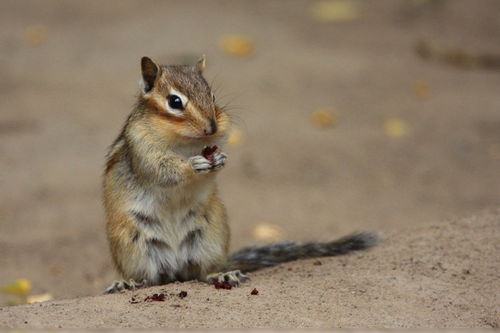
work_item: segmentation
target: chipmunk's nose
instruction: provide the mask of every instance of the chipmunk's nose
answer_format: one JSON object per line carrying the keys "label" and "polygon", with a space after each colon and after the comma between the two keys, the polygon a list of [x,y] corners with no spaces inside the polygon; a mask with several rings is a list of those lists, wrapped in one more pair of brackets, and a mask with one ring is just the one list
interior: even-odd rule
{"label": "chipmunk's nose", "polygon": [[212,135],[216,133],[217,131],[217,125],[215,121],[216,120],[210,119],[210,121],[209,128],[205,129],[204,131],[205,135]]}

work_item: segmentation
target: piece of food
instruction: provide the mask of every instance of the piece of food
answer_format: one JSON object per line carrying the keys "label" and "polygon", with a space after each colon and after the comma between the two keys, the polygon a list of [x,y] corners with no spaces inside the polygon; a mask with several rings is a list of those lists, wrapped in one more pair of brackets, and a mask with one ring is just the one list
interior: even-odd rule
{"label": "piece of food", "polygon": [[214,287],[217,289],[225,289],[229,290],[233,288],[232,287],[231,284],[225,281],[223,282],[216,282],[214,283]]}
{"label": "piece of food", "polygon": [[166,297],[164,293],[156,294],[156,293],[150,296],[147,296],[144,301],[146,302],[147,301],[151,302],[153,301],[157,301],[161,302],[165,301]]}
{"label": "piece of food", "polygon": [[214,161],[214,154],[218,149],[219,148],[215,145],[211,147],[210,146],[206,146],[202,151],[202,156],[206,158],[211,163],[215,162]]}
{"label": "piece of food", "polygon": [[251,291],[251,295],[258,295],[259,291],[255,288]]}

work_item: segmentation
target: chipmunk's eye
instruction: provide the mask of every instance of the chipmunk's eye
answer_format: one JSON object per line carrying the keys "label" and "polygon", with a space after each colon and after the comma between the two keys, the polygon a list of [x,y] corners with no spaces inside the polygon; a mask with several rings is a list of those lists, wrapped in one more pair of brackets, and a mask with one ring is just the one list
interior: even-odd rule
{"label": "chipmunk's eye", "polygon": [[167,98],[169,107],[176,110],[183,110],[184,108],[182,101],[182,100],[179,96],[175,95],[168,95]]}

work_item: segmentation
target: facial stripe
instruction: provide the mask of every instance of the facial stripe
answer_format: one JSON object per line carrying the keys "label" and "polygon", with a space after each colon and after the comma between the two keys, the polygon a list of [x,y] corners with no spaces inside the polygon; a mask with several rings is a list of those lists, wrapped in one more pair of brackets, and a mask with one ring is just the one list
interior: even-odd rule
{"label": "facial stripe", "polygon": [[207,122],[206,116],[200,112],[200,110],[192,104],[191,103],[189,110],[190,115],[196,123],[201,124],[203,124]]}
{"label": "facial stripe", "polygon": [[159,96],[155,96],[149,100],[148,99],[147,104],[150,110],[152,110],[158,115],[164,118],[174,121],[181,122],[185,121],[184,115],[180,116],[178,116],[168,112],[166,112],[167,104],[165,104],[165,100],[163,97]]}

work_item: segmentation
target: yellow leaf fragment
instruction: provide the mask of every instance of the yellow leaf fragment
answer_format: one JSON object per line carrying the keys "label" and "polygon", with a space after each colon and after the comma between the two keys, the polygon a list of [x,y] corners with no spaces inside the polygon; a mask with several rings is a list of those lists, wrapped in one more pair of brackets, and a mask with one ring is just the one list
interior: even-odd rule
{"label": "yellow leaf fragment", "polygon": [[25,42],[32,46],[39,46],[45,43],[47,39],[47,27],[43,25],[33,25],[26,28],[24,34],[24,38]]}
{"label": "yellow leaf fragment", "polygon": [[22,299],[18,299],[16,300],[8,300],[6,303],[7,306],[15,306],[25,304],[24,299],[20,300]]}
{"label": "yellow leaf fragment", "polygon": [[28,295],[31,290],[32,286],[31,281],[30,281],[26,279],[18,279],[12,283],[5,286],[2,289],[3,292],[9,294],[19,296],[24,296]]}
{"label": "yellow leaf fragment", "polygon": [[310,9],[310,13],[314,20],[322,22],[342,22],[351,21],[359,18],[360,14],[360,4],[351,0],[321,0],[313,3]]}
{"label": "yellow leaf fragment", "polygon": [[56,264],[53,264],[48,267],[49,269],[50,274],[55,275],[57,275],[61,273],[61,271],[62,271],[60,266]]}
{"label": "yellow leaf fragment", "polygon": [[229,137],[228,138],[228,144],[232,146],[237,146],[242,144],[243,142],[243,135],[242,131],[237,128],[233,128],[230,133]]}
{"label": "yellow leaf fragment", "polygon": [[26,299],[26,303],[30,304],[35,303],[49,301],[53,299],[53,296],[49,293],[45,293],[43,294],[28,296]]}
{"label": "yellow leaf fragment", "polygon": [[225,35],[220,40],[220,47],[227,53],[232,56],[242,58],[250,56],[254,50],[254,42],[249,38],[242,35]]}
{"label": "yellow leaf fragment", "polygon": [[338,122],[338,118],[335,114],[334,110],[333,109],[325,108],[321,108],[317,110],[311,113],[311,119],[313,123],[313,124],[320,128],[324,128],[332,126]]}
{"label": "yellow leaf fragment", "polygon": [[428,83],[422,80],[418,80],[414,82],[413,87],[413,91],[414,95],[420,98],[425,98],[429,96],[430,92],[430,87]]}
{"label": "yellow leaf fragment", "polygon": [[264,224],[264,223],[256,226],[253,231],[252,235],[255,240],[262,241],[270,242],[274,241],[278,241],[283,239],[283,233],[282,229],[277,226],[269,224]]}
{"label": "yellow leaf fragment", "polygon": [[400,137],[407,136],[409,132],[409,130],[408,126],[405,121],[398,118],[390,118],[385,121],[384,125],[384,129],[387,135],[391,137]]}

